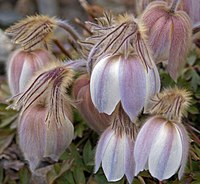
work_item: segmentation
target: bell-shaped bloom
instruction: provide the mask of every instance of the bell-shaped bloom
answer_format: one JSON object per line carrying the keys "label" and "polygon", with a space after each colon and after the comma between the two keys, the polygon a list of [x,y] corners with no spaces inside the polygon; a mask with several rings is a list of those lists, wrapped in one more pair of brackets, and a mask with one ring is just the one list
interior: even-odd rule
{"label": "bell-shaped bloom", "polygon": [[30,51],[18,50],[13,53],[8,62],[7,71],[8,81],[9,85],[12,95],[16,95],[19,93],[23,92],[23,91],[36,71],[55,60],[55,58],[51,53],[46,50],[42,49],[36,49],[38,50]]}
{"label": "bell-shaped bloom", "polygon": [[71,110],[68,98],[67,97],[66,91],[68,87],[72,82],[73,72],[72,70],[63,66],[58,66],[55,64],[57,66],[52,66],[51,69],[46,69],[37,75],[33,78],[31,83],[27,87],[25,91],[19,95],[18,95],[13,98],[14,102],[10,107],[14,109],[21,109],[19,121],[19,142],[22,150],[26,159],[29,161],[31,170],[34,171],[42,160],[46,158],[49,158],[56,161],[59,157],[64,151],[66,147],[70,144],[73,138],[73,126],[70,120],[72,119],[71,114]]}
{"label": "bell-shaped bloom", "polygon": [[72,115],[68,113],[71,107],[65,107],[69,109],[61,109],[65,111],[63,115],[65,118],[60,115],[62,119],[61,119],[59,123],[55,116],[53,116],[50,123],[46,123],[46,114],[48,113],[48,109],[45,105],[38,103],[38,104],[30,106],[27,110],[22,113],[19,120],[18,130],[19,136],[19,144],[25,158],[29,163],[30,168],[33,173],[35,169],[40,166],[40,163],[46,159],[49,159],[53,161],[57,161],[61,155],[71,142],[73,138],[73,134],[74,130],[73,126],[68,117]]}
{"label": "bell-shaped bloom", "polygon": [[95,66],[92,72],[90,86],[91,97],[92,101],[99,112],[103,112],[110,115],[114,111],[117,104],[121,102],[123,108],[133,122],[137,116],[144,106],[148,106],[149,98],[155,95],[160,89],[160,81],[159,74],[156,67],[154,66],[151,68],[146,69],[141,61],[137,55],[131,55],[126,57],[122,55],[106,56],[98,62]]}
{"label": "bell-shaped bloom", "polygon": [[149,43],[153,51],[153,55],[157,63],[162,62],[167,62],[167,69],[171,77],[176,80],[181,68],[184,66],[186,59],[187,54],[190,47],[191,42],[192,28],[191,22],[189,17],[184,11],[178,10],[174,10],[174,4],[170,9],[166,2],[156,1],[149,4],[149,5],[144,12],[141,18],[147,28],[148,34]]}
{"label": "bell-shaped bloom", "polygon": [[120,106],[122,105],[119,105],[113,116],[112,123],[111,121],[111,126],[107,128],[101,136],[97,146],[95,158],[95,172],[97,172],[102,162],[102,167],[106,177],[108,181],[117,181],[121,179],[125,175],[129,183],[131,184],[134,176],[135,166],[133,154],[134,150],[134,146],[136,133],[136,128],[135,124],[130,121],[130,119]]}
{"label": "bell-shaped bloom", "polygon": [[92,102],[90,94],[90,81],[89,76],[85,74],[85,75],[80,76],[75,82],[73,86],[73,95],[75,99],[76,100],[77,100],[76,106],[78,110],[85,120],[88,125],[97,132],[100,133],[104,131],[110,124],[111,120],[111,116],[108,115],[104,113],[99,113],[99,111],[97,110]]}
{"label": "bell-shaped bloom", "polygon": [[179,179],[182,177],[187,160],[188,151],[189,147],[189,142],[187,133],[183,125],[180,123],[169,121],[164,118],[160,116],[154,116],[148,120],[140,130],[136,139],[134,150],[134,155],[136,167],[135,170],[135,175],[144,170],[144,169],[148,169],[152,176],[156,178],[161,181],[169,178],[175,174],[178,170],[178,175]]}

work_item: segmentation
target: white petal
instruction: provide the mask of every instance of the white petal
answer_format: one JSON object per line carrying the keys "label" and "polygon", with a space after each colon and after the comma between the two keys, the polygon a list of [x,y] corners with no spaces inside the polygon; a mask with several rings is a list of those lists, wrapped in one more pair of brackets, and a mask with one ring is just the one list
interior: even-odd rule
{"label": "white petal", "polygon": [[93,71],[92,71],[90,87],[91,95],[92,100],[95,106],[99,111],[99,112],[103,112],[108,114],[110,115],[114,110],[116,106],[120,100],[119,83],[119,57],[107,57],[107,58],[100,60],[95,66]]}
{"label": "white petal", "polygon": [[169,178],[176,173],[180,165],[181,160],[182,156],[182,147],[181,138],[179,133],[177,129],[174,125],[170,123],[166,123],[166,125],[162,127],[157,137],[157,139],[153,145],[151,149],[148,162],[149,166],[149,170],[152,176],[160,180],[161,181]]}
{"label": "white petal", "polygon": [[160,91],[160,78],[159,73],[155,64],[154,64],[153,68],[148,70],[148,72],[146,76],[146,83],[147,87],[146,96],[145,100],[144,113],[147,113],[149,109],[152,106],[151,101],[150,99],[157,93]]}
{"label": "white petal", "polygon": [[104,130],[104,132],[101,136],[96,149],[95,160],[95,172],[94,170],[95,174],[98,170],[102,161],[104,155],[105,149],[106,151],[107,145],[108,145],[110,140],[113,135],[114,137],[114,131],[112,129],[108,128],[108,130],[107,128],[105,132]]}
{"label": "white petal", "polygon": [[121,137],[117,137],[117,135],[116,135],[112,137],[105,151],[102,162],[102,166],[106,177],[108,181],[117,181],[121,179],[124,176],[125,172],[125,155],[124,150],[125,142],[125,138],[122,134],[122,139]]}

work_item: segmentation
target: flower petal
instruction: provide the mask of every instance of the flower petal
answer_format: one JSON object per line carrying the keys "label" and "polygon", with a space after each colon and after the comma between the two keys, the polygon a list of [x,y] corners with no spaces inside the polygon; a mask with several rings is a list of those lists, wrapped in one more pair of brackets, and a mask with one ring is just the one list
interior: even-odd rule
{"label": "flower petal", "polygon": [[178,123],[180,124],[177,124],[177,127],[181,137],[182,141],[182,155],[181,164],[178,174],[179,179],[181,179],[181,178],[183,175],[184,171],[187,161],[188,154],[189,150],[189,137],[185,128],[182,124]]}
{"label": "flower petal", "polygon": [[120,62],[120,75],[119,79],[120,81],[120,92],[122,105],[125,111],[133,122],[136,117],[144,106],[146,93],[146,81],[145,70],[143,65],[139,59],[135,57],[130,57],[128,58],[123,58],[123,61]]}
{"label": "flower petal", "polygon": [[156,138],[151,148],[148,161],[149,169],[151,175],[161,181],[169,178],[176,173],[180,165],[181,160],[182,156],[182,144],[180,135],[175,125],[170,122],[167,122],[162,128]]}
{"label": "flower petal", "polygon": [[129,183],[132,183],[134,177],[135,169],[135,164],[133,154],[134,156],[134,140],[132,139],[128,136],[126,136],[125,145],[125,150],[124,148],[125,152],[125,174]]}
{"label": "flower petal", "polygon": [[125,142],[125,135],[122,134],[122,137],[118,135],[114,134],[116,135],[112,136],[108,144],[103,157],[102,162],[102,167],[104,171],[106,177],[108,181],[117,181],[121,179],[124,176],[125,172],[125,152],[124,148]]}
{"label": "flower petal", "polygon": [[35,169],[38,165],[40,161],[43,157],[45,144],[45,138],[46,126],[44,122],[45,122],[45,115],[46,111],[45,108],[33,107],[22,113],[19,122],[18,132],[19,134],[19,143],[20,147],[24,154],[25,159],[29,161],[29,163],[31,171],[34,171]]}
{"label": "flower petal", "polygon": [[154,95],[160,91],[160,77],[156,66],[154,65],[152,69],[149,69],[146,77],[147,90],[146,95],[144,110],[144,113],[147,113],[150,109],[152,105],[151,100],[150,100]]}
{"label": "flower petal", "polygon": [[134,151],[135,165],[136,163],[135,170],[135,175],[139,174],[138,173],[146,168],[146,165],[149,154],[153,143],[155,138],[156,138],[158,133],[162,127],[163,126],[164,126],[165,121],[163,118],[157,117],[152,117],[145,123],[139,132],[136,139],[135,144]]}
{"label": "flower petal", "polygon": [[118,78],[119,72],[119,59],[118,55],[113,57],[107,57],[99,61],[95,66],[92,72],[91,79],[91,83],[90,87],[91,95],[92,100],[95,106],[99,111],[99,112],[103,112],[108,114],[110,115],[114,110],[116,106],[120,100],[119,87],[119,76]]}
{"label": "flower petal", "polygon": [[101,136],[96,149],[95,160],[95,172],[94,170],[95,174],[98,170],[102,161],[104,154],[105,151],[108,145],[110,140],[111,140],[112,136],[114,136],[114,131],[112,129],[108,128]]}

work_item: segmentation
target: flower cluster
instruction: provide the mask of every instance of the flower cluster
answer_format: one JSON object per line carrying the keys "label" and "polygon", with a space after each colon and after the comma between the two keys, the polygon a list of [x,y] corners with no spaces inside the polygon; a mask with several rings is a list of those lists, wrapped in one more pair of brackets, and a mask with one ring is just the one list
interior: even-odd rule
{"label": "flower cluster", "polygon": [[[6,32],[11,35],[14,43],[20,46],[9,59],[7,70],[8,81],[12,95],[10,108],[20,111],[18,121],[19,144],[25,158],[29,163],[32,173],[41,165],[44,160],[57,161],[66,148],[70,145],[74,136],[74,130],[72,112],[72,106],[76,108],[91,128],[101,135],[97,145],[95,159],[95,174],[99,169],[101,165],[108,181],[118,181],[125,175],[129,183],[143,170],[149,170],[150,174],[160,181],[168,179],[178,171],[179,180],[183,175],[189,150],[189,137],[181,119],[185,116],[191,100],[191,95],[187,90],[176,87],[172,88],[162,89],[159,72],[160,66],[166,70],[175,82],[186,62],[186,57],[192,41],[192,25],[197,18],[192,16],[191,9],[194,9],[194,0],[190,5],[184,1],[173,0],[171,4],[163,1],[139,1],[138,12],[142,11],[141,15],[136,18],[131,14],[116,15],[109,12],[104,13],[104,17],[97,18],[95,23],[86,21],[86,25],[91,32],[90,36],[81,37],[71,26],[58,19],[45,16],[35,16],[29,17],[8,28]],[[79,59],[71,61],[60,61],[53,53],[50,46],[57,27],[65,29],[74,43]],[[151,116],[142,127],[142,117],[145,113]],[[69,90],[72,85],[72,96]],[[76,74],[80,74],[75,81]]]}

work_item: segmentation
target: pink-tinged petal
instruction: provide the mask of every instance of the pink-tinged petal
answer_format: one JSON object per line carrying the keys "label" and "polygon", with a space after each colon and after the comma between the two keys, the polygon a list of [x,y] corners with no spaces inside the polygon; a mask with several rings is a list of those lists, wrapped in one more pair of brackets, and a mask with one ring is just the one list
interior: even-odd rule
{"label": "pink-tinged petal", "polygon": [[181,179],[181,178],[183,175],[184,171],[187,161],[189,150],[189,137],[185,128],[182,124],[178,124],[176,125],[181,137],[182,141],[182,155],[181,164],[178,174],[179,179]]}
{"label": "pink-tinged petal", "polygon": [[151,148],[154,143],[156,137],[160,130],[164,125],[166,120],[160,117],[152,117],[145,123],[139,132],[136,139],[135,144],[134,151],[135,165],[136,163],[135,170],[135,174],[136,176],[139,172],[144,170],[145,168],[146,170],[146,165]]}
{"label": "pink-tinged petal", "polygon": [[124,144],[125,150],[124,148],[125,152],[125,174],[129,183],[131,184],[133,180],[135,171],[135,164],[133,154],[134,156],[134,143],[135,143],[133,139],[132,139],[128,136],[127,135],[125,142],[125,146]]}
{"label": "pink-tinged petal", "polygon": [[44,157],[50,157],[52,160],[57,161],[66,148],[68,147],[72,140],[74,135],[74,127],[66,115],[65,118],[59,125],[59,122],[56,121],[56,119],[47,125],[46,126],[46,142],[45,146]]}
{"label": "pink-tinged petal", "polygon": [[160,91],[160,78],[159,73],[156,66],[154,65],[152,69],[149,69],[146,77],[147,82],[146,80],[147,89],[145,103],[144,109],[144,113],[148,112],[148,109],[149,111],[152,105],[151,100],[151,99],[154,95]]}
{"label": "pink-tinged petal", "polygon": [[149,38],[149,43],[153,50],[153,53],[156,63],[162,62],[168,60],[170,48],[171,41],[170,38],[172,30],[171,20],[167,14],[167,11],[166,14],[159,18],[156,23],[155,23],[151,29],[150,35]]}
{"label": "pink-tinged petal", "polygon": [[98,133],[102,133],[110,124],[111,120],[111,116],[108,115],[104,113],[99,113],[92,102],[90,94],[90,83],[89,76],[87,75],[82,75],[76,80],[73,86],[73,95],[76,100],[78,100],[78,102],[76,105],[77,108],[80,113],[86,121],[87,124]]}
{"label": "pink-tinged petal", "polygon": [[101,136],[99,141],[97,145],[95,157],[95,172],[94,170],[95,174],[98,170],[102,161],[105,151],[111,139],[114,135],[114,131],[110,128],[108,128]]}
{"label": "pink-tinged petal", "polygon": [[90,87],[91,97],[93,102],[95,106],[99,111],[99,112],[103,112],[110,115],[114,110],[116,106],[120,100],[119,85],[119,62],[120,58],[117,56],[112,57],[111,55],[111,57],[107,57],[99,61],[95,66],[92,72],[91,79]]}
{"label": "pink-tinged petal", "polygon": [[188,17],[186,13],[184,12],[179,11],[179,13],[175,16],[172,17],[172,21],[173,31],[171,35],[171,44],[168,62],[167,69],[167,70],[172,78],[175,80],[176,80],[181,68],[183,67],[186,61],[186,57],[191,43],[191,34],[192,28],[189,17]]}
{"label": "pink-tinged petal", "polygon": [[125,172],[125,152],[124,148],[125,142],[125,135],[122,134],[122,137],[118,135],[114,134],[116,135],[112,136],[106,148],[102,161],[102,167],[104,171],[106,177],[108,181],[117,181],[121,179],[124,176]]}
{"label": "pink-tinged petal", "polygon": [[43,157],[45,144],[45,138],[46,126],[44,122],[45,122],[45,117],[46,109],[42,107],[37,106],[29,109],[21,114],[21,118],[20,116],[18,131],[19,135],[19,144],[21,149],[24,154],[25,159],[29,161],[30,168],[33,172],[38,165],[40,161]]}
{"label": "pink-tinged petal", "polygon": [[170,122],[167,122],[160,130],[151,148],[148,161],[149,169],[151,175],[161,181],[169,178],[176,173],[180,165],[181,160],[182,156],[182,143],[180,135],[175,125]]}
{"label": "pink-tinged petal", "polygon": [[120,78],[119,76],[120,84],[120,90],[121,100],[123,108],[133,122],[135,118],[136,118],[144,106],[145,102],[146,90],[146,76],[144,67],[140,60],[136,57],[132,57],[124,58],[120,63]]}

